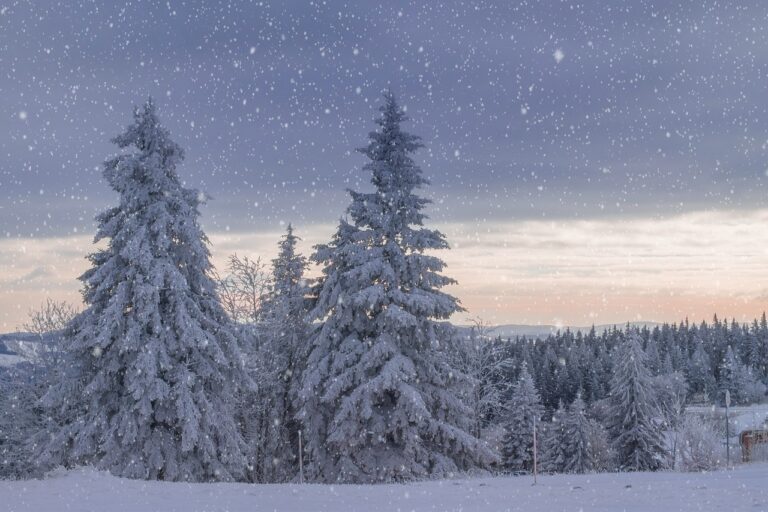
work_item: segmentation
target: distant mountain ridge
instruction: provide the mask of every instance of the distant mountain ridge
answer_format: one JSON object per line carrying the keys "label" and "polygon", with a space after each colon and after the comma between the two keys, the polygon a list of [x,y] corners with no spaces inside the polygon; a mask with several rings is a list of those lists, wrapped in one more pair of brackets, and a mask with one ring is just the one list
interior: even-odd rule
{"label": "distant mountain ridge", "polygon": [[15,333],[0,334],[0,369],[12,366],[18,363],[29,360],[33,358],[39,346],[40,338],[38,335],[32,333],[14,332]]}
{"label": "distant mountain ridge", "polygon": [[[38,334],[26,332],[14,332],[12,333],[0,334],[0,354],[7,355],[12,355],[28,358],[35,356],[41,338]],[[44,334],[44,339],[49,340],[57,334],[54,333]]]}
{"label": "distant mountain ridge", "polygon": [[[503,338],[524,336],[529,337],[545,337],[558,332],[563,332],[567,329],[573,332],[580,331],[584,333],[589,332],[593,326],[569,326],[514,324],[503,324],[495,326],[489,326],[489,331],[492,336],[499,336]],[[15,355],[28,358],[34,354],[36,346],[40,339],[37,334],[26,332],[15,332],[11,333],[0,334],[0,354]],[[628,325],[640,328],[646,327],[651,328],[664,324],[660,322],[628,322],[624,323],[595,325],[594,329],[598,333],[614,328],[623,329]],[[469,331],[472,325],[456,325],[457,329]]]}

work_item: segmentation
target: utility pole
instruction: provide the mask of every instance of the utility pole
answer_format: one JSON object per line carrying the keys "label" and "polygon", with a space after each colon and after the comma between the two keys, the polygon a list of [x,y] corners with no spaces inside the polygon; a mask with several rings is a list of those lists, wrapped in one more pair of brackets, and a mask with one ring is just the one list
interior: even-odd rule
{"label": "utility pole", "polygon": [[726,431],[726,467],[730,467],[730,445],[729,422],[729,408],[731,400],[730,394],[729,390],[725,390],[725,409]]}
{"label": "utility pole", "polygon": [[534,414],[533,419],[533,466],[534,486],[537,482],[537,444],[536,421],[536,417]]}
{"label": "utility pole", "polygon": [[303,456],[302,435],[302,431],[299,429],[298,434],[299,452],[300,480],[300,484],[304,484],[303,461]]}

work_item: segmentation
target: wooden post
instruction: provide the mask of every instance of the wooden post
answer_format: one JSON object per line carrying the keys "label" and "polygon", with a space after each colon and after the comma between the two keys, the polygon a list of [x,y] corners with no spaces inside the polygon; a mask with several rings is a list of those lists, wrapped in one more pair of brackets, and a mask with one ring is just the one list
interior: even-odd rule
{"label": "wooden post", "polygon": [[302,431],[300,430],[298,431],[299,453],[299,461],[300,473],[299,478],[300,476],[300,484],[304,484],[303,463],[303,456],[302,435]]}
{"label": "wooden post", "polygon": [[729,408],[731,400],[730,394],[729,390],[725,390],[725,410],[726,432],[726,455],[727,453],[726,462],[726,467],[730,467],[730,445],[729,422]]}
{"label": "wooden post", "polygon": [[537,445],[536,422],[536,417],[534,414],[533,421],[533,466],[534,486],[537,482]]}

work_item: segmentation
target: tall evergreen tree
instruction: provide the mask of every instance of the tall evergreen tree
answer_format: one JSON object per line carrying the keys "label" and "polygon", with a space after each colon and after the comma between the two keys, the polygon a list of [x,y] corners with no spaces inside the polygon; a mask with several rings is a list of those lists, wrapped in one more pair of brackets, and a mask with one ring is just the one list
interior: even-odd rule
{"label": "tall evergreen tree", "polygon": [[701,393],[708,399],[716,398],[714,395],[716,390],[715,379],[712,370],[712,365],[709,356],[704,348],[703,342],[697,338],[695,342],[695,349],[687,366],[686,377],[691,393]]}
{"label": "tall evergreen tree", "polygon": [[586,406],[579,393],[567,411],[561,404],[558,409],[553,415],[552,421],[547,425],[542,442],[541,468],[545,471],[564,473],[583,473],[605,469],[605,461],[610,458],[610,450],[608,446],[605,432],[600,424],[586,416]]}
{"label": "tall evergreen tree", "polygon": [[757,371],[760,376],[764,376],[763,361],[763,342],[759,335],[760,329],[757,319],[755,319],[752,324],[747,335],[744,360],[748,366]]}
{"label": "tall evergreen tree", "polygon": [[651,337],[647,342],[645,350],[647,356],[648,366],[649,370],[653,376],[659,375],[662,371],[662,359],[659,352],[657,343],[655,339]]}
{"label": "tall evergreen tree", "polygon": [[513,390],[509,406],[509,413],[504,426],[505,431],[502,443],[502,461],[505,467],[510,470],[531,470],[533,465],[533,454],[532,450],[534,419],[536,417],[537,427],[537,433],[541,430],[538,425],[544,412],[544,408],[533,380],[526,366],[522,367],[519,379]]}
{"label": "tall evergreen tree", "polygon": [[765,393],[765,386],[753,375],[752,370],[741,362],[730,344],[726,350],[720,370],[720,389],[721,387],[720,399],[724,400],[726,390],[729,391],[735,403],[742,404],[747,404],[762,399]]}
{"label": "tall evergreen tree", "polygon": [[269,381],[264,383],[258,396],[265,394],[270,398],[265,412],[261,439],[262,467],[259,472],[263,481],[288,481],[295,475],[297,468],[299,422],[295,419],[299,404],[300,379],[308,354],[306,340],[308,329],[306,318],[308,311],[308,287],[304,275],[307,265],[307,259],[297,252],[298,237],[294,234],[293,227],[289,223],[286,233],[279,242],[278,256],[273,261],[273,286],[263,305],[262,311],[264,344],[257,354],[266,368]]}
{"label": "tall evergreen tree", "polygon": [[565,420],[567,413],[562,401],[561,401],[552,416],[551,421],[544,425],[539,448],[540,458],[539,466],[542,471],[558,473],[564,472],[568,457],[566,452],[567,438],[567,433],[565,425]]}
{"label": "tall evergreen tree", "polygon": [[104,178],[119,195],[121,204],[99,215],[96,241],[107,240],[106,247],[89,256],[93,267],[81,276],[87,309],[72,322],[65,345],[68,352],[67,373],[46,395],[45,404],[71,420],[53,433],[44,453],[48,459],[65,464],[88,463],[123,477],[171,480],[228,480],[240,478],[245,470],[244,444],[232,411],[239,385],[248,383],[237,339],[220,304],[212,278],[207,239],[197,222],[202,195],[183,186],[176,169],[184,154],[159,122],[151,99],[134,113],[134,123],[113,140],[121,149],[133,148],[104,163]]}
{"label": "tall evergreen tree", "polygon": [[642,340],[636,330],[632,331],[615,352],[614,373],[611,383],[610,406],[610,415],[612,422],[610,429],[613,439],[613,445],[621,468],[630,471],[656,470],[661,468],[664,458],[664,450],[661,437],[661,426],[657,423],[660,413],[654,397],[653,383],[642,346]]}
{"label": "tall evergreen tree", "polygon": [[760,365],[760,369],[763,380],[768,384],[768,321],[766,317],[766,313],[764,312],[761,317],[759,327],[756,331],[757,343],[760,347],[759,351],[762,355]]}
{"label": "tall evergreen tree", "polygon": [[603,469],[603,461],[607,458],[604,452],[608,447],[605,432],[602,426],[586,416],[586,405],[579,394],[566,412],[562,420],[565,433],[563,450],[565,462],[562,469],[566,473],[586,473]]}
{"label": "tall evergreen tree", "polygon": [[455,281],[440,274],[445,263],[425,252],[449,247],[441,233],[423,227],[425,206],[430,202],[414,193],[428,182],[410,156],[422,145],[419,138],[402,130],[401,124],[407,118],[391,93],[386,93],[378,130],[370,133],[370,143],[360,151],[370,160],[363,169],[371,173],[375,191],[368,193],[350,191],[353,200],[347,211],[352,221],[342,220],[331,243],[318,246],[312,260],[324,266],[312,318],[323,322],[311,337],[312,347],[303,381],[301,418],[307,433],[310,476],[317,480],[354,482],[399,481],[417,477],[442,475],[469,468],[493,457],[490,451],[469,433],[471,418],[469,409],[458,397],[458,387],[466,385],[468,380],[450,365],[444,349],[455,335],[451,327],[441,322],[460,309],[457,299],[439,290]]}
{"label": "tall evergreen tree", "polygon": [[543,362],[537,383],[540,394],[544,405],[551,410],[558,406],[560,389],[559,383],[561,368],[561,364],[552,344],[547,344],[544,354]]}

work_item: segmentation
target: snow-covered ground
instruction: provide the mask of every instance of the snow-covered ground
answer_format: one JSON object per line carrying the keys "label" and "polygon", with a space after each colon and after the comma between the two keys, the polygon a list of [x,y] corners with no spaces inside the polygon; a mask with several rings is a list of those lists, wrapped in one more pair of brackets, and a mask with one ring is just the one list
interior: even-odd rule
{"label": "snow-covered ground", "polygon": [[26,360],[22,357],[14,354],[0,354],[0,367],[9,367],[19,363]]}
{"label": "snow-covered ground", "polygon": [[[731,426],[730,439],[732,461],[741,461],[741,451],[739,435],[743,430],[764,429],[768,428],[768,403],[743,406],[734,406],[729,408],[729,422]],[[724,429],[725,408],[715,406],[689,406],[686,410],[687,414],[695,414],[704,417],[716,417]],[[768,447],[762,445],[752,450],[752,461],[768,461]]]}
{"label": "snow-covered ground", "polygon": [[[747,406],[735,406],[729,408],[729,417],[738,432],[743,430],[764,428],[768,420],[768,404],[755,404]],[[718,414],[725,414],[724,408],[717,408]],[[692,407],[688,409],[696,410]]]}
{"label": "snow-covered ground", "polygon": [[162,483],[121,479],[90,469],[80,469],[56,474],[45,480],[16,482],[0,481],[0,509],[9,512],[85,511],[111,512],[294,511],[386,512],[407,511],[515,511],[528,512],[551,511],[629,512],[720,511],[768,511],[768,463],[740,465],[734,469],[708,473],[675,473],[671,472],[541,476],[537,486],[532,486],[532,477],[502,477],[447,480],[399,485],[362,486],[356,485],[275,485]]}

